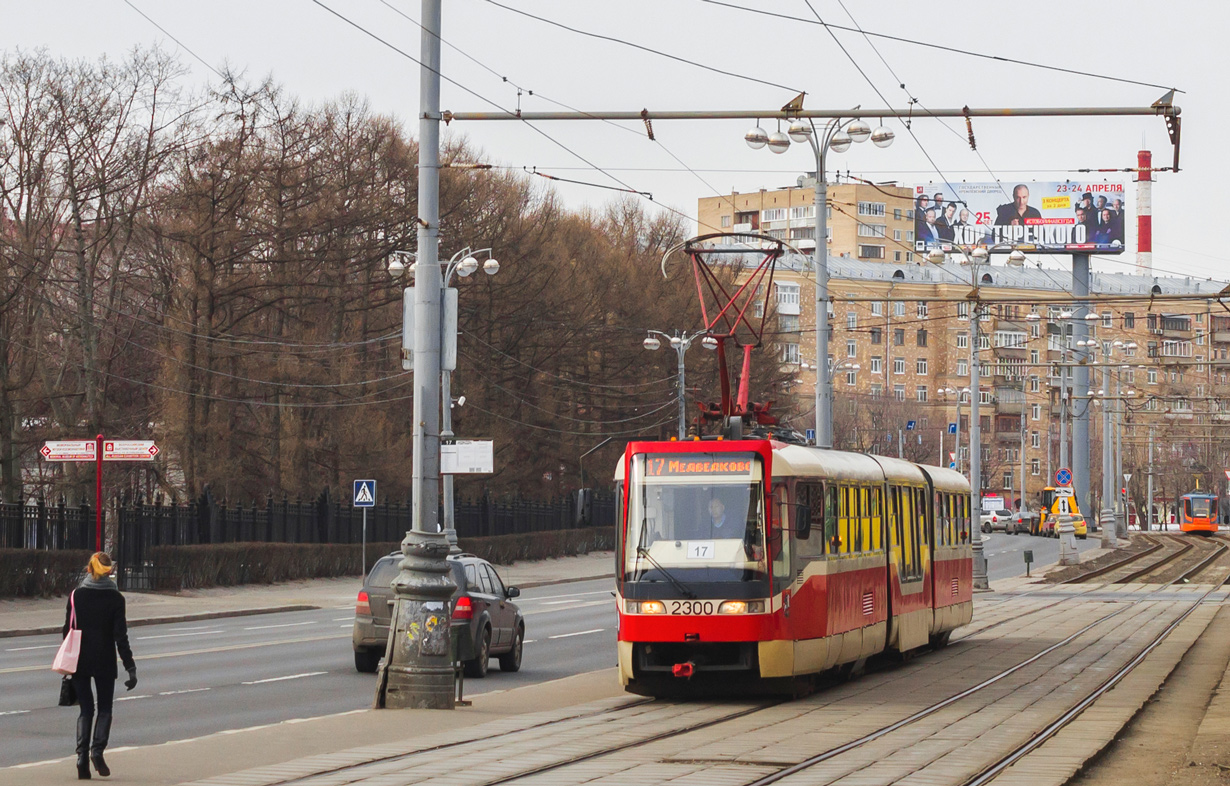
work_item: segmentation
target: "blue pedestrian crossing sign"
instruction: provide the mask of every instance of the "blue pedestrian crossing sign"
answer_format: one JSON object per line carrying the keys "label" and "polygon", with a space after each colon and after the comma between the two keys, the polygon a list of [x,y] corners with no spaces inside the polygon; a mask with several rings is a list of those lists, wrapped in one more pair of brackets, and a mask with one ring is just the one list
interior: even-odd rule
{"label": "blue pedestrian crossing sign", "polygon": [[947,430],[949,434],[957,434],[957,423],[949,423]]}
{"label": "blue pedestrian crossing sign", "polygon": [[916,421],[912,420],[908,420],[906,426],[906,430],[914,430],[916,425]]}
{"label": "blue pedestrian crossing sign", "polygon": [[354,480],[353,507],[374,507],[376,498],[376,480],[372,479]]}

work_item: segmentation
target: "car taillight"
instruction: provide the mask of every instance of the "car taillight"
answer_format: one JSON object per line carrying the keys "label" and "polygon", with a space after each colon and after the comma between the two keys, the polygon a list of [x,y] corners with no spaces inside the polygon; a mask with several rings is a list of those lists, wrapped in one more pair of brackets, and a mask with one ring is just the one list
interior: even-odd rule
{"label": "car taillight", "polygon": [[452,618],[456,620],[467,620],[472,619],[473,614],[473,610],[470,597],[464,595],[459,598],[452,614]]}
{"label": "car taillight", "polygon": [[356,615],[371,616],[371,611],[368,594],[364,591],[360,591],[357,598],[355,611]]}

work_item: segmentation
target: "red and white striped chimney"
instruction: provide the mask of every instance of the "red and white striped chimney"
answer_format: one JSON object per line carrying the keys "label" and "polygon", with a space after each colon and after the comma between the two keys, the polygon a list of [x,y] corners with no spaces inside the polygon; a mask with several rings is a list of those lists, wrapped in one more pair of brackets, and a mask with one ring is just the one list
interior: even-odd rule
{"label": "red and white striped chimney", "polygon": [[1136,269],[1137,274],[1152,275],[1152,248],[1151,199],[1152,172],[1151,151],[1141,149],[1138,153],[1138,164],[1136,176],[1137,188],[1138,240],[1137,244]]}

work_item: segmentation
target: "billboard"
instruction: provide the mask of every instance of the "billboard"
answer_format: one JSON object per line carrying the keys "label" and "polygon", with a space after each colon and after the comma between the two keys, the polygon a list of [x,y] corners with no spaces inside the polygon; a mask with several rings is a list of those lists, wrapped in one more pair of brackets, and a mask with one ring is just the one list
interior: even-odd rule
{"label": "billboard", "polygon": [[987,246],[1000,253],[1007,253],[1014,249],[1066,253],[1121,253],[1124,249],[1126,214],[1126,192],[1123,182],[1017,182],[986,183],[927,184],[914,186],[915,250],[920,253],[936,247],[949,251],[960,246]]}

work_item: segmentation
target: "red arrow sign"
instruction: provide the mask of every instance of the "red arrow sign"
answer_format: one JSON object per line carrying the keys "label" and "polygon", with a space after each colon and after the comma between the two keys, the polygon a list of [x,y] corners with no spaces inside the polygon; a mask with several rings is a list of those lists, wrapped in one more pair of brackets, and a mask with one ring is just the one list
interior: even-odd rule
{"label": "red arrow sign", "polygon": [[97,457],[96,452],[96,442],[92,440],[69,440],[65,441],[47,441],[40,450],[45,459],[51,461],[95,461]]}

